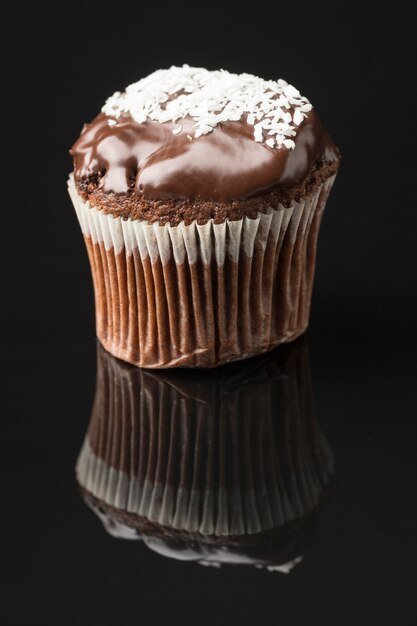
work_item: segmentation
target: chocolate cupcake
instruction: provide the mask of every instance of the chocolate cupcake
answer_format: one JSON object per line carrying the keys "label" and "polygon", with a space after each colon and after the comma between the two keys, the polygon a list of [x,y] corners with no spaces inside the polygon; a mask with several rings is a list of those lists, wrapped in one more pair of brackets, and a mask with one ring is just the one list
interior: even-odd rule
{"label": "chocolate cupcake", "polygon": [[95,292],[97,335],[104,347],[117,357],[144,368],[210,367],[265,352],[300,335],[307,328],[313,282],[317,238],[322,214],[339,165],[339,154],[308,100],[283,80],[267,81],[248,74],[239,75],[184,66],[156,72],[110,97],[97,117],[85,127],[71,151],[75,169],[69,180],[69,190],[82,228],[90,260]]}
{"label": "chocolate cupcake", "polygon": [[[332,453],[317,423],[313,407],[311,382],[305,343],[299,342],[243,364],[224,366],[213,371],[160,374],[134,368],[115,359],[99,347],[96,396],[88,430],[77,464],[77,478],[86,501],[102,519],[110,534],[130,538],[141,538],[154,549],[164,552],[172,550],[182,558],[218,562],[222,553],[227,562],[258,559],[257,564],[281,565],[299,556],[309,541],[321,505],[331,491],[334,463]],[[268,561],[267,554],[274,556],[274,562]]]}

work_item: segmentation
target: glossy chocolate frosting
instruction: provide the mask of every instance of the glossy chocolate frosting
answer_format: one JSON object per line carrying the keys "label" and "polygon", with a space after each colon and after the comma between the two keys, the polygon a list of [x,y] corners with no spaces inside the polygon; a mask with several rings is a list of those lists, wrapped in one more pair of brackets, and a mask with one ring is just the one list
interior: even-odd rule
{"label": "glossy chocolate frosting", "polygon": [[[275,190],[290,190],[300,185],[314,168],[339,163],[339,153],[329,136],[324,130],[316,113],[313,109],[307,115],[297,131],[294,149],[272,148],[261,142],[256,142],[253,135],[253,127],[243,118],[239,121],[227,121],[214,128],[212,132],[197,138],[191,136],[194,120],[185,118],[176,123],[170,121],[162,123],[149,120],[139,125],[128,113],[116,119],[101,113],[89,124],[85,125],[80,137],[70,151],[74,159],[74,174],[77,185],[93,182],[105,194],[134,194],[147,200],[156,200],[182,198],[227,202],[233,200],[243,200]],[[180,126],[182,130],[175,135],[172,131]]]}

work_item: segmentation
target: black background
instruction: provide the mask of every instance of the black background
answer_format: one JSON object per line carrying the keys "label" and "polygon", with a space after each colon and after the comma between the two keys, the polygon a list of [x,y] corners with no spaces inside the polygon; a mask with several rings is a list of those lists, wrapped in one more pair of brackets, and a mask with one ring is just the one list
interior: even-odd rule
{"label": "black background", "polygon": [[[1,429],[2,571],[0,615],[5,625],[63,625],[203,624],[245,624],[260,623],[346,625],[416,624],[415,598],[416,518],[416,423],[414,337],[416,311],[416,227],[414,135],[415,129],[415,24],[400,2],[383,11],[380,4],[318,6],[282,3],[216,7],[211,3],[167,7],[140,3],[71,3],[50,6],[20,3],[1,15],[4,29],[1,168],[2,174],[2,412]],[[72,164],[68,153],[84,122],[93,118],[108,95],[160,67],[185,63],[290,80],[312,101],[344,157],[322,226],[309,337],[317,411],[338,463],[338,491],[322,516],[315,542],[300,566],[288,577],[240,567],[217,570],[165,559],[138,545],[110,538],[79,498],[73,468],[87,425],[95,385],[95,352],[93,294],[86,253],[65,185]]]}

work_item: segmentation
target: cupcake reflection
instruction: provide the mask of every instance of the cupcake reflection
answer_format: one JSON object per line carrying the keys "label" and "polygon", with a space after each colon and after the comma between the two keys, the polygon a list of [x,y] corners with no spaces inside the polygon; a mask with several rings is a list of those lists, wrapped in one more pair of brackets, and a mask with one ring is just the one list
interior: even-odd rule
{"label": "cupcake reflection", "polygon": [[142,540],[152,549],[169,557],[209,564],[244,563],[286,571],[299,561],[312,536],[321,505],[331,491],[334,458],[316,420],[306,342],[302,339],[267,354],[245,362],[226,365],[215,370],[180,370],[154,371],[137,369],[114,358],[98,345],[96,394],[90,422],[76,468],[77,477],[85,501],[101,519],[107,531],[114,536]]}

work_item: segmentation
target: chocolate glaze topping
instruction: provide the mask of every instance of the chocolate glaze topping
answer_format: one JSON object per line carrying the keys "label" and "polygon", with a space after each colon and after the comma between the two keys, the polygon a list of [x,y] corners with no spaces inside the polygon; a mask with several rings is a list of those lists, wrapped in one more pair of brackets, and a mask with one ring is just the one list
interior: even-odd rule
{"label": "chocolate glaze topping", "polygon": [[[148,121],[139,125],[128,113],[117,120],[101,113],[89,124],[85,125],[80,137],[70,151],[74,159],[74,173],[77,186],[83,191],[92,183],[95,189],[107,195],[128,194],[147,200],[194,199],[223,203],[233,200],[243,200],[269,192],[290,190],[300,185],[316,167],[329,166],[333,170],[337,169],[339,153],[328,134],[324,131],[316,112],[312,109],[301,124],[295,138],[295,148],[290,150],[284,147],[272,148],[253,139],[253,127],[244,120],[224,122],[208,134],[197,138],[191,136],[194,120],[185,118],[177,123]],[[172,131],[180,125],[183,129],[175,135]]]}

